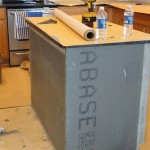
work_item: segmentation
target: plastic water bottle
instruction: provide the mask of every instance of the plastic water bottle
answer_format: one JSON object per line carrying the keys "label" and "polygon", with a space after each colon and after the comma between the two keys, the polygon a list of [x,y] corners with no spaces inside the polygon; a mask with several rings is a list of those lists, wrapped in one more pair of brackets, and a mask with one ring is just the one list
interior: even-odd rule
{"label": "plastic water bottle", "polygon": [[107,30],[106,32],[107,18],[107,14],[104,9],[104,7],[99,7],[99,9],[96,15],[96,20],[97,24],[96,31],[96,39],[106,39],[106,34]]}
{"label": "plastic water bottle", "polygon": [[133,26],[134,12],[131,5],[128,5],[124,13],[124,35],[127,36],[131,36],[133,32]]}

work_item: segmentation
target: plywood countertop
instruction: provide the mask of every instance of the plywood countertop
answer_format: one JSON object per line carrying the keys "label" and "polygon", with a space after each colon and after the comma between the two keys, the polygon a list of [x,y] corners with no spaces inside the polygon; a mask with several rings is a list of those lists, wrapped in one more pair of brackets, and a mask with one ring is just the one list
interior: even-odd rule
{"label": "plywood countertop", "polygon": [[[51,39],[55,42],[63,47],[81,46],[86,45],[90,45],[109,44],[118,44],[126,42],[148,41],[150,41],[150,35],[134,30],[133,35],[129,37],[124,37],[123,34],[123,27],[112,23],[107,22],[107,36],[106,40],[101,40],[87,41],[84,39],[74,31],[62,22],[56,18],[48,17],[37,17],[35,18],[26,18],[27,23],[34,28],[40,32],[47,37]],[[50,19],[51,18],[57,20],[57,24],[39,24],[39,23]],[[81,20],[81,16],[74,16],[76,19]]]}
{"label": "plywood countertop", "polygon": [[[148,14],[150,14],[150,3],[146,3],[142,2],[142,5],[136,5],[137,2],[129,1],[131,2],[127,1],[111,1],[99,0],[95,0],[97,1],[92,4],[102,5],[111,6],[121,9],[126,9],[127,5],[132,5],[134,12]],[[69,6],[71,7],[76,6],[80,7],[78,6],[85,6],[84,2],[78,0],[76,1],[58,1],[57,4],[61,6],[61,5],[65,6]]]}
{"label": "plywood countertop", "polygon": [[111,6],[122,9],[126,9],[127,5],[132,5],[134,12],[148,14],[150,14],[150,4],[146,3],[142,3],[142,5],[136,5],[136,2],[122,2],[124,1],[117,2],[119,1],[112,2],[108,2],[110,1],[103,3],[105,2],[101,2],[100,0],[94,3],[99,4],[105,4],[109,6]]}

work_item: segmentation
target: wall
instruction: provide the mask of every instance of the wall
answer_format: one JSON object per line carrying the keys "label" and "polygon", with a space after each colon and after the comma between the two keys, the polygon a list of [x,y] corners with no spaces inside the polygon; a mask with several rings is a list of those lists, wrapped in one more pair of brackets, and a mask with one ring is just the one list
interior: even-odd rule
{"label": "wall", "polygon": [[[54,2],[60,1],[59,2],[61,1],[62,2],[82,2],[82,0],[50,0]],[[116,1],[114,0],[95,0],[98,1],[104,2],[102,1],[106,2],[111,1]]]}
{"label": "wall", "polygon": [[[56,2],[60,1],[59,2],[61,1],[62,3],[63,1],[66,2],[82,2],[82,0],[51,0],[51,1]],[[118,1],[131,1],[142,2],[150,3],[150,0],[119,0]],[[104,2],[117,1],[116,0],[95,0],[97,1]],[[2,0],[0,0],[0,1],[1,1]]]}
{"label": "wall", "polygon": [[[130,1],[143,2],[150,3],[150,0],[117,0],[120,1]],[[81,2],[81,0],[50,0],[54,2],[60,1],[64,2],[62,1],[69,2],[76,2],[74,1],[78,2],[77,1]],[[118,1],[116,0],[95,0],[98,1],[104,2],[113,1]],[[2,0],[0,0],[0,1],[1,1]]]}
{"label": "wall", "polygon": [[0,0],[0,4],[2,1],[3,0]]}
{"label": "wall", "polygon": [[118,0],[121,1],[132,1],[145,3],[150,3],[150,0]]}
{"label": "wall", "polygon": [[136,0],[134,1],[141,2],[150,3],[150,0]]}
{"label": "wall", "polygon": [[[120,1],[130,1],[141,2],[145,3],[143,2],[147,3],[150,3],[150,0],[117,0]],[[80,0],[52,0],[55,1],[82,1]],[[118,1],[116,0],[95,0],[98,1],[104,2],[103,1],[105,2],[112,1]]]}

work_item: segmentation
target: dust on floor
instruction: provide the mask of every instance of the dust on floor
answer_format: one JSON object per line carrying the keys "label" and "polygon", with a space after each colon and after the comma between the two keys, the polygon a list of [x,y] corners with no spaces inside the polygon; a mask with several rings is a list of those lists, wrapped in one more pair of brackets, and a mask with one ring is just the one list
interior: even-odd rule
{"label": "dust on floor", "polygon": [[39,120],[38,119],[31,106],[25,106],[23,107],[8,108],[6,109],[0,109],[0,127],[4,128],[6,130],[5,131],[0,133],[0,150],[54,150],[54,149],[50,141],[47,137],[45,132],[41,125]]}
{"label": "dust on floor", "polygon": [[50,141],[47,136],[45,131],[42,126],[39,120],[33,110],[31,106],[30,84],[30,74],[28,70],[21,69],[18,67],[9,68],[11,67],[7,68],[2,68],[2,84],[0,84],[0,150],[54,150],[54,149]]}

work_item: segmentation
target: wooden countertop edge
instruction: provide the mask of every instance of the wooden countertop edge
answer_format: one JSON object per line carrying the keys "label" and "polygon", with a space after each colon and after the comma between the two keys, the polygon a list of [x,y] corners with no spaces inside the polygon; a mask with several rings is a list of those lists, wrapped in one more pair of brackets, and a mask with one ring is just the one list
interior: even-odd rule
{"label": "wooden countertop edge", "polygon": [[[144,3],[141,5],[136,5],[136,2],[120,2],[114,1],[116,2],[104,2],[106,3],[102,2],[104,3],[100,2],[96,2],[96,4],[100,4],[98,5],[104,4],[108,6],[114,7],[120,9],[125,10],[127,6],[128,5],[132,5],[133,7],[134,12],[137,13],[141,13],[150,15],[150,10],[149,12],[150,8],[150,4],[146,4]],[[144,9],[148,7],[149,7],[149,10],[148,11]]]}
{"label": "wooden countertop edge", "polygon": [[[108,35],[108,39],[105,41],[104,42],[100,40],[89,41],[83,40],[81,39],[80,43],[78,38],[77,42],[73,42],[72,45],[69,41],[65,42],[59,42],[59,39],[57,42],[57,39],[55,40],[56,39],[52,36],[56,33],[53,31],[52,34],[47,30],[49,30],[47,27],[45,31],[45,25],[39,27],[38,22],[40,22],[41,19],[43,21],[49,18],[34,18],[36,17],[30,18],[31,17],[27,18],[26,17],[26,21],[30,26],[36,30],[48,39],[52,41],[57,45],[62,48],[77,47],[85,47],[89,46],[108,45],[118,45],[132,43],[150,43],[150,37],[149,35],[138,31],[134,31],[135,33],[135,34],[133,37],[125,39],[119,38],[118,37],[122,37],[119,35],[121,35],[122,29],[118,31],[118,35],[115,36],[116,39],[113,38],[113,40],[111,40],[112,35],[116,34],[112,32]],[[120,26],[112,23],[108,23],[112,25],[110,27],[108,24],[109,30],[111,30],[110,28],[117,28],[115,27],[123,28]],[[61,39],[63,38],[63,34],[61,33],[62,34],[57,34],[60,32],[57,32],[56,37],[60,38],[59,37],[59,35],[62,37],[60,37]],[[77,38],[77,36],[71,35],[75,32],[73,32],[69,35],[74,38]],[[134,37],[137,33],[138,39],[137,37],[136,41]],[[70,30],[67,26],[66,27],[65,27],[67,31],[67,27]],[[56,28],[59,27],[61,26],[56,26]],[[66,40],[67,40],[66,36],[65,39]],[[119,39],[117,41],[117,37]],[[70,31],[67,32],[70,33]],[[141,36],[141,38],[138,37]],[[65,26],[64,24],[63,27]],[[54,25],[53,28],[54,30]],[[80,36],[79,38],[81,38]]]}
{"label": "wooden countertop edge", "polygon": [[60,43],[55,40],[45,32],[41,29],[39,28],[31,22],[30,21],[30,20],[26,18],[25,21],[26,19],[26,21],[29,25],[30,26],[39,32],[47,38],[52,41],[56,44],[63,48],[64,48],[66,47],[60,44]]}

